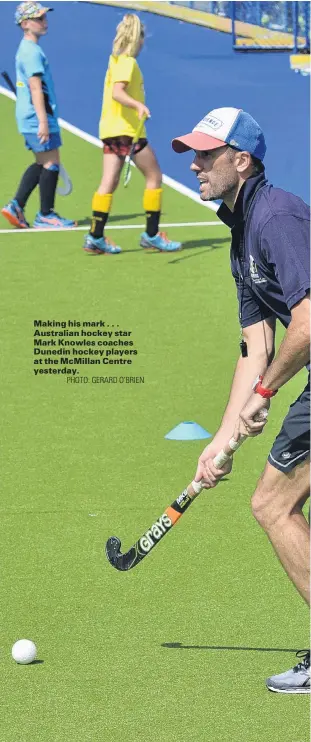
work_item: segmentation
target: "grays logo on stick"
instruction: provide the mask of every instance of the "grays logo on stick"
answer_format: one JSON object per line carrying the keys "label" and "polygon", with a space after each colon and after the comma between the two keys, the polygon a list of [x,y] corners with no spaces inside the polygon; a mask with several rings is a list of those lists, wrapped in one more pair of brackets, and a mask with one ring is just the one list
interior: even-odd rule
{"label": "grays logo on stick", "polygon": [[172,522],[165,512],[139,540],[139,546],[144,553],[148,553],[158,540],[159,541],[172,526]]}

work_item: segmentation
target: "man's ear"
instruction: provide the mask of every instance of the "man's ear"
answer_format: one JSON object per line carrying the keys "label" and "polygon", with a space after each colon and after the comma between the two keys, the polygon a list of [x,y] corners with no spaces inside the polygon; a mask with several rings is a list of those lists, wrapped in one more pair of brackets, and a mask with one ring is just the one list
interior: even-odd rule
{"label": "man's ear", "polygon": [[242,151],[238,153],[238,157],[236,161],[237,172],[243,174],[248,168],[252,167],[252,161],[250,153],[246,151]]}

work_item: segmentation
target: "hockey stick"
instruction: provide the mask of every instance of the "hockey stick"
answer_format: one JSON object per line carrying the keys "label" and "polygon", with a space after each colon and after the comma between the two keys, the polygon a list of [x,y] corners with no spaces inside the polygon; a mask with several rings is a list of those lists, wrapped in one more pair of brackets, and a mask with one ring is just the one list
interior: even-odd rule
{"label": "hockey stick", "polygon": [[[72,191],[73,187],[70,177],[65,169],[60,163],[59,174],[64,184],[57,187],[57,193],[60,195],[65,196],[69,195]],[[1,74],[6,83],[8,87],[14,94],[16,97],[16,89],[9,75],[5,70]]]}
{"label": "hockey stick", "polygon": [[124,169],[123,183],[126,188],[131,178],[131,164],[135,151],[135,147],[140,137],[140,135],[143,129],[144,124],[146,120],[146,115],[141,120],[135,133],[131,147],[130,153],[125,157],[125,171]]}
{"label": "hockey stick", "polygon": [[[106,555],[111,565],[120,571],[127,571],[137,565],[159,542],[175,524],[192,503],[203,488],[201,483],[192,481],[176,500],[169,506],[159,518],[126,553],[121,554],[121,542],[119,538],[115,537],[110,537],[106,544]],[[234,438],[230,439],[228,443],[213,460],[214,465],[218,468],[222,468],[232,456],[235,451],[240,447],[246,438],[246,436],[241,436],[237,442]]]}

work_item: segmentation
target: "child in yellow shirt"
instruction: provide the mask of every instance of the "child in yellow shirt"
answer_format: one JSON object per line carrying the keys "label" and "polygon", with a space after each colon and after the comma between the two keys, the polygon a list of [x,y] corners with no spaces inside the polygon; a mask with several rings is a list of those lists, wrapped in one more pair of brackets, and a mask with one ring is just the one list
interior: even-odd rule
{"label": "child in yellow shirt", "polygon": [[[103,101],[99,131],[103,144],[103,175],[98,189],[93,196],[91,229],[84,242],[84,249],[93,254],[117,254],[121,252],[121,248],[113,244],[103,233],[111,209],[113,194],[118,185],[125,158],[130,152],[134,136],[143,117],[150,117],[150,112],[145,103],[143,78],[136,59],[144,44],[144,27],[137,15],[128,13],[118,25],[105,79]],[[173,252],[181,248],[181,243],[169,240],[165,233],[158,231],[161,211],[162,189],[162,174],[155,155],[147,140],[145,127],[136,145],[133,159],[137,167],[145,177],[145,187],[143,201],[143,206],[146,213],[146,231],[141,235],[140,244],[144,249],[166,252]]]}

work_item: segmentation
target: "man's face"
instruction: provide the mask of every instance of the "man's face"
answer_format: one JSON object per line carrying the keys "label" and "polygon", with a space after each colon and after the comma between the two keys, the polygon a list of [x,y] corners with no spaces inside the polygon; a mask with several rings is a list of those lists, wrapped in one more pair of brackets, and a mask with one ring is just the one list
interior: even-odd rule
{"label": "man's face", "polygon": [[220,199],[224,199],[226,195],[233,192],[238,186],[239,182],[239,178],[235,163],[235,153],[225,145],[209,151],[196,151],[194,160],[191,166],[191,170],[196,174],[200,184],[200,198],[205,201]]}
{"label": "man's face", "polygon": [[26,24],[23,26],[24,30],[28,31],[39,37],[47,33],[48,27],[47,15],[46,13],[39,18],[33,19],[29,19],[23,23]]}

